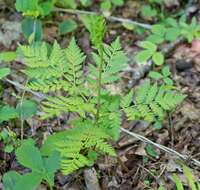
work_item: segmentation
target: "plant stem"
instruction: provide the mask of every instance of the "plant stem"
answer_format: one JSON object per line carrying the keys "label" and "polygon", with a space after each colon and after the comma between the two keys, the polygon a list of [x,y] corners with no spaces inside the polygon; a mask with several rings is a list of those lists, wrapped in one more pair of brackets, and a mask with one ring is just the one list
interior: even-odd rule
{"label": "plant stem", "polygon": [[97,81],[97,83],[98,87],[97,85],[98,90],[97,99],[98,99],[97,102],[97,107],[96,120],[97,126],[98,124],[100,111],[101,103],[101,90],[102,80],[102,76],[103,60],[103,45],[104,44],[100,45],[99,53],[100,57],[100,62],[99,67],[98,69],[99,73]]}
{"label": "plant stem", "polygon": [[[21,132],[20,136],[21,134],[21,140],[23,140],[24,132],[24,121],[23,116],[24,112],[23,114],[22,110],[21,108],[20,116],[21,124],[20,134]],[[24,98],[26,91],[26,85],[28,84],[28,80],[26,80],[25,87],[25,89],[23,91],[20,103],[20,107],[22,108],[22,104],[23,104]]]}

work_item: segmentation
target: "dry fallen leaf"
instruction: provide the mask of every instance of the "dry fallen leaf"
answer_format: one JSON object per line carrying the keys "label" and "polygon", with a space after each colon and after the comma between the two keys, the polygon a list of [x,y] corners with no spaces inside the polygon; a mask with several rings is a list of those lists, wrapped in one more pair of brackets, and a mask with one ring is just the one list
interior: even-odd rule
{"label": "dry fallen leaf", "polygon": [[188,102],[187,102],[181,107],[181,111],[182,115],[183,115],[188,118],[192,120],[199,120],[200,113],[200,109],[199,111],[197,108],[196,109],[194,105]]}

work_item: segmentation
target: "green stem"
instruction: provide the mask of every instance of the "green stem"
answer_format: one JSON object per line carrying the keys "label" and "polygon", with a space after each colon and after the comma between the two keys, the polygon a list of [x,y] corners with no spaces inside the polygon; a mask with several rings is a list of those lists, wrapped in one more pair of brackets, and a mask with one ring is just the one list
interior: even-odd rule
{"label": "green stem", "polygon": [[99,73],[97,81],[98,94],[97,95],[97,107],[96,120],[97,126],[98,124],[100,111],[101,103],[101,90],[102,80],[102,76],[103,60],[103,43],[100,47],[99,51],[100,59],[100,63],[98,71],[99,69]]}
{"label": "green stem", "polygon": [[53,187],[50,185],[49,184],[50,190],[53,190]]}
{"label": "green stem", "polygon": [[[20,128],[21,132],[20,136],[21,134],[21,140],[23,140],[24,134],[24,121],[23,116],[24,112],[23,114],[22,110],[21,108],[20,118],[21,122],[21,130]],[[24,98],[26,91],[26,87],[23,91],[20,103],[20,107],[22,108],[23,100],[24,102]],[[26,80],[25,87],[27,86],[28,82],[28,80]]]}

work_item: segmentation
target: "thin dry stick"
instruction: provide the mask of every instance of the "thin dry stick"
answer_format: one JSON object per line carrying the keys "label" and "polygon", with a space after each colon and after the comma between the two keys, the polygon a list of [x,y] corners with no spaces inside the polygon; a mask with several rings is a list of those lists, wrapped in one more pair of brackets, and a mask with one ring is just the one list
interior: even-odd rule
{"label": "thin dry stick", "polygon": [[[130,19],[126,19],[113,16],[106,16],[104,15],[107,20],[111,21],[124,23],[136,25],[146,29],[151,29],[151,25],[134,21]],[[55,8],[54,11],[58,12],[62,12],[78,15],[82,14],[89,15],[102,15],[101,13],[88,11],[81,10],[67,9],[59,8]]]}
{"label": "thin dry stick", "polygon": [[148,143],[166,152],[170,154],[172,154],[184,160],[187,160],[191,158],[191,160],[195,165],[200,166],[200,161],[197,160],[190,157],[191,156],[184,155],[172,149],[162,145],[156,143],[143,136],[130,131],[123,128],[120,128],[121,130],[122,131],[127,134],[128,134],[133,137],[137,139],[146,143]]}
{"label": "thin dry stick", "polygon": [[37,97],[42,100],[47,98],[47,96],[43,95],[45,94],[34,92],[36,91],[33,91],[26,87],[16,82],[6,78],[5,81],[11,84],[17,88],[22,90],[26,90],[26,92],[30,92],[31,93]]}

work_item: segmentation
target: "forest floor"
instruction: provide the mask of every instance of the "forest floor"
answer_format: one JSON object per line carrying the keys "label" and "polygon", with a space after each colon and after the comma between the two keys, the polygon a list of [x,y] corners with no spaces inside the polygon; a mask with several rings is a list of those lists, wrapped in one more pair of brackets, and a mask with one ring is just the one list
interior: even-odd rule
{"label": "forest floor", "polygon": [[[180,154],[189,156],[186,162],[192,169],[196,179],[200,181],[200,167],[193,164],[191,160],[192,158],[200,160],[200,60],[200,40],[195,40],[190,44],[183,42],[174,47],[169,53],[165,62],[169,65],[173,75],[172,77],[176,85],[187,97],[181,105],[172,113],[170,113],[163,124],[162,128],[158,130],[147,123],[142,121],[138,122],[129,122],[124,119],[122,127],[129,130],[142,135],[154,142],[163,145],[179,152]],[[122,132],[120,138],[114,145],[119,155],[119,159],[107,157],[102,158],[94,165],[93,170],[78,171],[66,177],[58,174],[56,178],[56,189],[79,190],[85,189],[85,178],[93,172],[94,181],[97,178],[102,190],[131,190],[150,189],[148,188],[157,189],[161,183],[170,190],[174,189],[174,185],[172,181],[172,173],[176,171],[183,181],[185,180],[176,155],[170,154],[160,149],[149,146],[144,142],[138,140]],[[138,49],[137,42],[146,36],[145,32],[139,35],[135,31],[124,28],[120,22],[107,21],[108,28],[105,42],[111,42],[116,36],[120,36],[123,47],[130,59],[129,68],[122,75],[122,80],[117,86],[111,86],[113,91],[124,89],[125,87],[132,88],[142,83],[148,72],[148,67],[146,70],[134,63],[133,56]],[[78,38],[78,43],[88,55],[91,51],[88,33],[79,20],[79,16],[67,13],[55,13],[52,18],[46,20],[44,31],[44,41],[53,42],[56,38],[64,48],[74,34]],[[15,11],[15,9],[3,4],[0,8],[0,51],[16,50],[17,43],[25,43],[20,27],[21,15]],[[41,121],[36,115],[33,118],[25,122],[25,136],[31,136],[37,139],[46,135],[52,130],[59,130],[59,126],[65,125],[62,120]],[[122,7],[117,8],[112,11],[112,15],[122,18],[128,18],[143,23],[153,24],[156,20],[146,20],[141,18],[139,10],[143,3],[139,1],[128,0]],[[22,95],[22,90],[11,84],[3,81],[0,85],[5,90],[1,92],[1,101],[9,103],[11,105],[16,105],[16,97]],[[21,170],[15,159],[14,153],[6,154],[0,150],[0,175],[9,170]],[[68,18],[74,18],[78,23],[78,29],[74,32],[66,35],[58,36],[58,28],[54,23]],[[19,63],[21,61],[11,62],[12,75],[8,78],[21,84],[25,84],[25,78],[19,70],[24,67]],[[166,8],[169,14],[173,14],[184,9],[184,4],[177,0],[177,4],[173,3]],[[191,16],[196,16],[198,21],[200,21],[200,5],[197,3],[191,7]],[[20,134],[20,121],[14,121],[9,123],[9,128]],[[98,2],[86,10],[90,11],[98,11]],[[42,184],[37,190],[45,190],[48,188]],[[32,96],[28,91],[25,96]],[[3,124],[3,127],[8,127],[8,125]],[[0,148],[4,144],[0,142]],[[149,151],[145,150],[149,147]]]}

